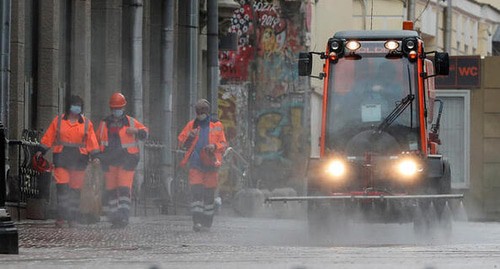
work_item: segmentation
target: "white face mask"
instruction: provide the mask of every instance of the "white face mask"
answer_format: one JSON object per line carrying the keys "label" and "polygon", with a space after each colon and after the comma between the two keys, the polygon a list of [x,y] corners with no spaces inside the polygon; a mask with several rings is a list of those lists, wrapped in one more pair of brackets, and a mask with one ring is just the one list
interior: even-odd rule
{"label": "white face mask", "polygon": [[201,115],[197,115],[197,119],[201,121],[205,120],[206,119],[208,115],[206,114],[199,114]]}
{"label": "white face mask", "polygon": [[124,114],[124,110],[122,109],[114,109],[112,110],[112,114],[114,117],[118,117],[117,118],[122,116]]}
{"label": "white face mask", "polygon": [[82,111],[82,110],[81,106],[75,105],[71,105],[70,108],[70,113],[74,114],[78,114],[77,115],[81,113]]}

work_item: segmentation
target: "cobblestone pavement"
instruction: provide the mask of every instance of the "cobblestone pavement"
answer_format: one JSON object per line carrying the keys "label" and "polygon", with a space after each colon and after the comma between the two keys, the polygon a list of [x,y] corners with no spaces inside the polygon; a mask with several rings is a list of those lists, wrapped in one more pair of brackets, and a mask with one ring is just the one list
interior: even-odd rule
{"label": "cobblestone pavement", "polygon": [[101,223],[71,228],[55,229],[52,221],[25,221],[17,223],[20,239],[20,255],[0,255],[0,268],[195,268],[285,268],[290,269],[309,268],[411,268],[496,268],[500,268],[500,225],[496,223],[461,223],[455,225],[454,236],[451,240],[433,240],[423,242],[413,237],[411,225],[355,225],[349,233],[348,239],[335,244],[319,245],[307,241],[305,230],[305,221],[294,219],[274,219],[268,218],[256,219],[218,216],[211,231],[198,233],[192,231],[190,217],[169,215],[143,218],[134,217],[126,229],[109,229],[109,223]]}

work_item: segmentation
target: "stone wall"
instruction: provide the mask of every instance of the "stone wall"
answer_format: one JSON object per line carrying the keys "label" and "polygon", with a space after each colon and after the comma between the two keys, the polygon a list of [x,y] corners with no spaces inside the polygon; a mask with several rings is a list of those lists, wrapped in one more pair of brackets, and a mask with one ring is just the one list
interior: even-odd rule
{"label": "stone wall", "polygon": [[490,219],[500,220],[500,197],[498,194],[500,191],[500,101],[500,78],[499,74],[500,66],[500,57],[486,57],[482,62],[482,79],[481,83],[482,87],[471,91],[471,161],[470,188],[467,194],[466,202],[469,218]]}

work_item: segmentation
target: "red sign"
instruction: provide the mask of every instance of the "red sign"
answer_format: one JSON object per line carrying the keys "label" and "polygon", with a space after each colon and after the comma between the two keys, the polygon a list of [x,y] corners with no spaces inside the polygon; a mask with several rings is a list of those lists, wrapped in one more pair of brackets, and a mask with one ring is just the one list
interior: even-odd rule
{"label": "red sign", "polygon": [[480,60],[480,56],[450,56],[450,71],[448,76],[437,76],[435,80],[435,84],[437,89],[465,89],[480,88],[480,66],[481,62]]}

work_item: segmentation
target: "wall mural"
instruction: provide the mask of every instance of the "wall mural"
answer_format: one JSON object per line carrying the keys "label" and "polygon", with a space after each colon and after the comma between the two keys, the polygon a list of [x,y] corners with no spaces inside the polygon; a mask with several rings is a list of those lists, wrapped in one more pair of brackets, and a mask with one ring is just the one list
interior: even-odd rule
{"label": "wall mural", "polygon": [[[222,83],[235,84],[248,82],[252,85],[253,93],[250,100],[252,109],[249,114],[253,119],[253,157],[256,167],[254,175],[263,187],[275,187],[287,185],[286,181],[290,179],[290,175],[296,174],[291,167],[296,167],[295,162],[304,162],[304,151],[301,147],[308,140],[304,136],[304,103],[303,94],[297,93],[304,90],[299,84],[297,65],[299,52],[304,50],[301,39],[305,35],[300,32],[305,30],[305,23],[302,9],[304,5],[299,1],[262,0],[258,1],[240,0],[241,8],[234,12],[231,26],[229,31],[238,34],[238,50],[219,52],[219,59],[221,79]],[[281,167],[281,171],[277,171],[276,167]]]}
{"label": "wall mural", "polygon": [[[247,162],[250,160],[251,144],[248,138],[248,127],[249,123],[248,118],[248,90],[246,85],[220,85],[218,93],[218,113],[220,121],[224,124],[226,139],[231,147],[238,151]],[[219,178],[219,193],[223,198],[227,198],[239,190],[244,186],[251,186],[250,178],[243,175],[248,166],[233,154],[227,154],[224,164],[220,171]]]}

